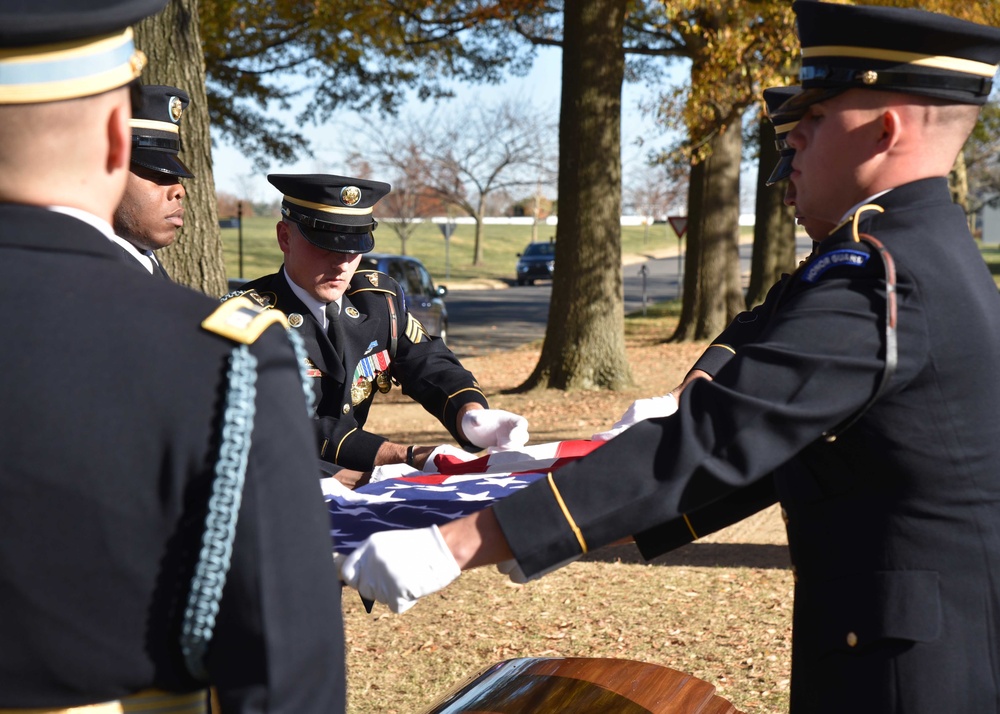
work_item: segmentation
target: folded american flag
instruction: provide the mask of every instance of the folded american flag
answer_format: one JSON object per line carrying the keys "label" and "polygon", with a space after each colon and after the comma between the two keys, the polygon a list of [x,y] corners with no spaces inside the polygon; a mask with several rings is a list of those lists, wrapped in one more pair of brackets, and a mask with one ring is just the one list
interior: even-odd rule
{"label": "folded american flag", "polygon": [[350,553],[371,534],[384,530],[420,528],[444,523],[473,513],[545,476],[549,472],[588,453],[604,443],[578,439],[523,447],[515,451],[499,452],[468,461],[445,455],[436,458],[437,473],[419,472],[366,485],[352,491],[329,479],[323,480],[331,521],[331,535],[336,553]]}

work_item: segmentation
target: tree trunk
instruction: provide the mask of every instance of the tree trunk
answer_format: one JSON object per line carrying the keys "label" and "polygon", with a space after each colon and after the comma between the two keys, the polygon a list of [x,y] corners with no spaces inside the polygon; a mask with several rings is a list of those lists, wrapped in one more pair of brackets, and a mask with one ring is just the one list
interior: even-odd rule
{"label": "tree trunk", "polygon": [[760,156],[756,189],[756,215],[750,280],[746,298],[746,307],[750,308],[762,302],[769,288],[780,279],[781,273],[791,273],[795,267],[796,241],[796,227],[793,207],[784,205],[783,201],[787,179],[769,187],[764,184],[779,159],[779,153],[774,143],[774,130],[770,122],[763,118],[759,123]]}
{"label": "tree trunk", "polygon": [[620,140],[621,92],[624,73],[623,32],[626,0],[579,0],[564,3],[564,37],[559,142],[559,219],[556,232],[555,269],[547,328],[539,363],[522,388],[545,387],[564,389],[621,389],[633,384],[625,351],[623,287],[621,260],[621,177]]}
{"label": "tree trunk", "polygon": [[483,243],[482,239],[483,231],[483,225],[486,208],[484,197],[481,196],[477,205],[477,212],[475,216],[474,247],[473,266],[478,266],[482,264],[483,258]]}
{"label": "tree trunk", "polygon": [[173,0],[164,11],[135,25],[136,45],[147,55],[149,63],[143,73],[142,83],[176,86],[189,94],[191,102],[181,120],[180,129],[182,148],[180,158],[196,177],[192,179],[182,179],[187,195],[183,202],[185,207],[185,224],[174,244],[156,253],[174,280],[215,297],[226,293],[226,282],[212,165],[208,105],[205,86],[205,67],[199,30],[198,0]]}
{"label": "tree trunk", "polygon": [[687,244],[681,317],[671,341],[709,339],[716,336],[745,305],[739,263],[739,173],[742,144],[741,127],[738,116],[708,140],[710,153],[706,159],[692,163],[688,201]]}
{"label": "tree trunk", "polygon": [[970,231],[976,236],[976,217],[975,212],[970,212],[968,197],[968,175],[964,152],[959,152],[954,165],[948,176],[949,187],[952,199],[955,203],[962,207],[966,214]]}

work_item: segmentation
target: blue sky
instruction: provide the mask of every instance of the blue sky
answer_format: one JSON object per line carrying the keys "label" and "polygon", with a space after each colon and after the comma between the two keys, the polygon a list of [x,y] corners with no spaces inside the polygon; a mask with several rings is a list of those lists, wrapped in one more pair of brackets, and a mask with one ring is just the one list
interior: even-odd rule
{"label": "blue sky", "polygon": [[[541,111],[550,112],[553,123],[558,119],[561,53],[558,48],[539,48],[532,70],[526,77],[514,78],[499,86],[455,85],[456,98],[448,102],[463,106],[479,97],[488,98],[492,102],[505,95],[518,97],[529,101]],[[216,145],[213,150],[214,173],[217,190],[253,200],[267,200],[278,196],[276,191],[242,154],[216,137]],[[638,171],[647,148],[641,149],[633,144],[640,136],[650,145],[660,146],[668,142],[650,119],[639,110],[640,99],[649,97],[650,90],[643,84],[626,84],[623,93],[622,139],[623,182],[628,185],[630,171]],[[268,172],[303,173],[320,172],[345,173],[344,154],[323,141],[323,135],[329,132],[329,126],[305,126],[304,132],[312,142],[315,154],[293,163],[275,164],[269,167]],[[404,110],[423,114],[433,109],[430,104],[414,101]],[[349,117],[338,117],[337,122],[361,122],[364,117],[354,114]],[[680,67],[672,72],[673,81],[683,79],[686,69]],[[294,120],[293,112],[288,112],[285,122],[292,124]]]}

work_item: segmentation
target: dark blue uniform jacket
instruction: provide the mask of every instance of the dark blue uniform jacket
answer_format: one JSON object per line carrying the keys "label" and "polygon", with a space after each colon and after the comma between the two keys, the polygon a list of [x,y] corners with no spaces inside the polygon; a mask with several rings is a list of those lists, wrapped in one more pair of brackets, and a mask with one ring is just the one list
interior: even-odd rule
{"label": "dark blue uniform jacket", "polygon": [[[185,671],[179,641],[183,614],[205,524],[206,506],[219,454],[221,414],[233,341],[200,326],[219,306],[217,301],[166,280],[155,280],[123,262],[121,249],[92,227],[72,217],[38,208],[0,204],[0,296],[5,308],[0,359],[0,708],[61,708],[112,700],[150,687],[184,692],[200,687]],[[257,360],[256,415],[230,568],[207,658],[208,673],[226,712],[343,712],[344,670],[339,585],[330,561],[329,520],[317,480],[313,440],[297,365],[284,329],[273,324],[248,347]]]}
{"label": "dark blue uniform jacket", "polygon": [[822,712],[999,712],[1000,708],[1000,436],[996,415],[1000,399],[1000,296],[958,207],[952,203],[945,179],[928,179],[896,188],[875,201],[885,212],[863,211],[859,229],[879,239],[893,256],[898,274],[898,365],[884,392],[861,418],[831,443],[822,436],[862,408],[877,390],[884,370],[886,294],[883,265],[871,247],[854,239],[851,221],[827,238],[779,297],[776,311],[755,339],[741,347],[711,380],[697,380],[684,392],[676,415],[642,422],[554,476],[563,506],[548,484],[536,484],[496,504],[495,513],[519,563],[528,575],[632,533],[646,555],[661,551],[657,528],[773,477],[787,520],[789,546],[796,573],[791,711],[795,714]]}
{"label": "dark blue uniform jacket", "polygon": [[[457,412],[464,404],[477,403],[487,408],[488,402],[474,376],[464,368],[440,338],[429,336],[417,320],[406,312],[401,287],[388,275],[375,271],[357,271],[342,302],[341,321],[346,342],[343,361],[337,359],[333,345],[322,326],[293,292],[282,269],[279,273],[255,279],[234,294],[254,291],[266,304],[290,315],[290,325],[303,337],[310,362],[308,366],[316,398],[315,424],[321,459],[337,466],[364,471],[373,469],[375,456],[385,437],[364,430],[370,408],[379,390],[365,375],[365,367],[387,373],[383,378],[401,386],[404,393],[419,403],[445,427],[462,446],[471,447],[457,434]],[[375,358],[380,356],[388,359],[388,368],[381,368]],[[392,348],[392,322],[396,324],[396,347]],[[358,380],[370,382],[365,390],[357,391]]]}

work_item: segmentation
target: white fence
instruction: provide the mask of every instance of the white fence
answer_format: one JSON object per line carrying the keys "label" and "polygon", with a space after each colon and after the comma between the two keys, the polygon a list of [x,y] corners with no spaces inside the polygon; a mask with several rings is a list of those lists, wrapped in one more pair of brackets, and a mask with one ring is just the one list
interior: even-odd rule
{"label": "white fence", "polygon": [[[486,217],[483,221],[485,225],[532,225],[535,221],[530,217]],[[474,225],[474,219],[468,216],[460,216],[458,217],[434,217],[427,219],[412,219],[413,223],[430,222],[436,224],[444,224],[451,222],[457,225]],[[621,220],[621,226],[638,226],[652,224],[656,222],[664,223],[665,219],[655,219],[649,216],[622,215]],[[752,226],[755,222],[755,213],[740,214],[739,225],[744,226]],[[539,225],[555,226],[558,222],[558,216],[552,215],[540,221]],[[379,218],[380,221],[393,222],[398,219],[389,217]]]}

